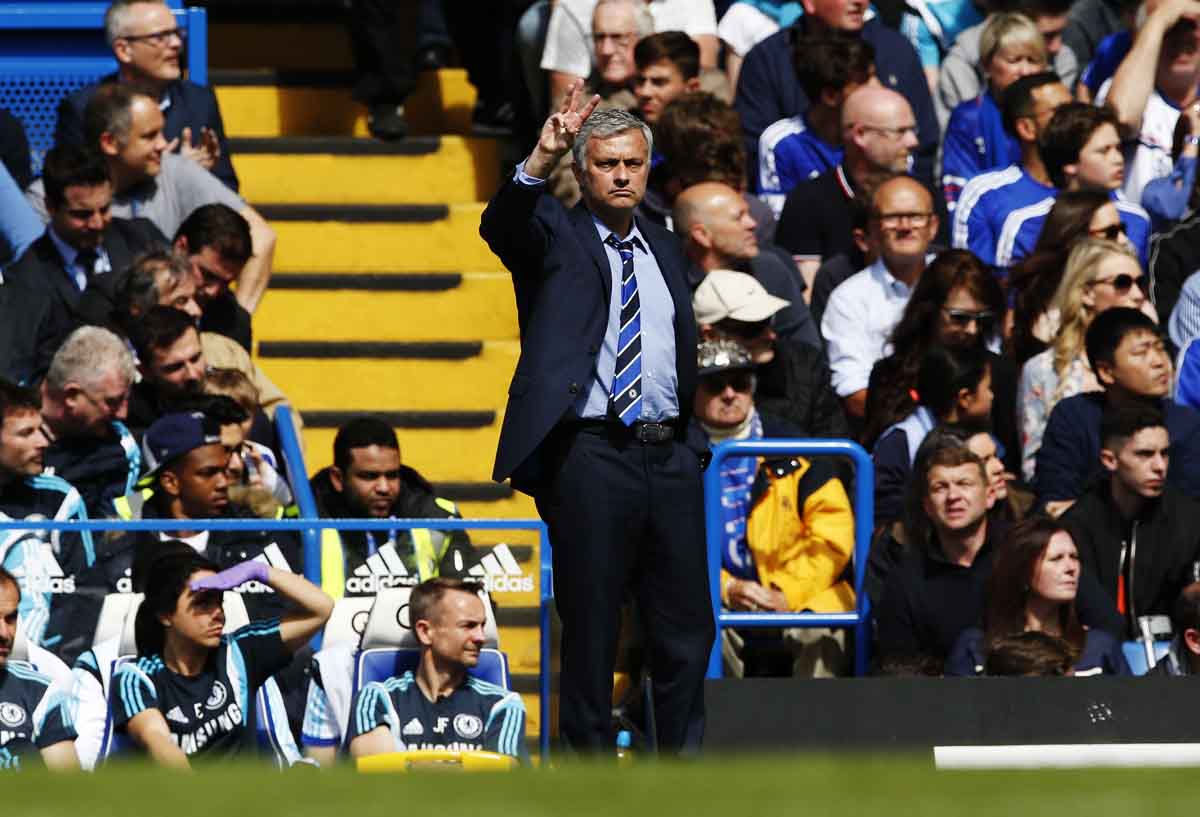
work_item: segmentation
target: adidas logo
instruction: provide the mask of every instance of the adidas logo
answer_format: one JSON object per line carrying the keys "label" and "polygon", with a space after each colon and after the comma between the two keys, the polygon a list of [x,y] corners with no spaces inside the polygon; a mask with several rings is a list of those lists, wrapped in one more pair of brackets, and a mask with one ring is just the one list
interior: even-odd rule
{"label": "adidas logo", "polygon": [[[254,557],[251,561],[262,563],[288,573],[293,573],[294,571],[276,542],[272,542],[264,548],[262,553]],[[275,593],[272,588],[255,580],[250,580],[233,589],[238,593]]]}
{"label": "adidas logo", "polygon": [[474,566],[467,572],[470,576],[481,580],[489,593],[498,592],[532,592],[534,588],[533,577],[525,575],[507,544],[502,543],[497,545]]}
{"label": "adidas logo", "polygon": [[176,706],[169,710],[165,716],[168,721],[171,721],[176,723],[187,724],[188,720],[182,712],[179,706]]}
{"label": "adidas logo", "polygon": [[353,575],[346,580],[346,591],[352,593],[375,593],[380,590],[415,585],[417,581],[417,576],[411,576],[398,553],[394,544],[388,544],[382,547],[354,571]]}
{"label": "adidas logo", "polygon": [[402,728],[402,735],[407,736],[414,736],[424,734],[424,730],[422,725],[418,718],[414,717]]}
{"label": "adidas logo", "polygon": [[65,574],[53,551],[50,543],[30,535],[12,547],[22,547],[25,551],[24,557],[12,574],[19,580],[24,591],[31,593],[72,593],[76,591],[75,578]]}

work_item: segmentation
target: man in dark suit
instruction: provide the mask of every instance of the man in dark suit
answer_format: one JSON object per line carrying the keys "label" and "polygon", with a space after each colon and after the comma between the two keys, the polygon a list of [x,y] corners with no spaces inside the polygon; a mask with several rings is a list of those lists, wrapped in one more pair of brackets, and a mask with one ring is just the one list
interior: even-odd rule
{"label": "man in dark suit", "polygon": [[151,222],[141,218],[129,220],[113,218],[111,212],[113,189],[107,164],[99,154],[79,147],[57,146],[46,154],[42,177],[50,220],[46,231],[5,273],[5,277],[25,288],[47,293],[55,305],[74,324],[101,320],[108,315],[87,315],[81,308],[81,295],[91,289],[110,310],[120,281],[136,256],[154,246],[167,246],[167,240]]}
{"label": "man in dark suit", "polygon": [[234,191],[238,191],[239,183],[231,162],[221,114],[213,90],[182,79],[181,63],[186,33],[177,23],[169,7],[158,0],[115,0],[105,15],[106,38],[118,63],[118,71],[64,97],[59,107],[54,144],[84,144],[84,111],[95,90],[102,84],[116,82],[134,82],[145,88],[159,100],[165,119],[164,136],[184,154],[193,158]]}
{"label": "man in dark suit", "polygon": [[199,327],[202,332],[213,332],[229,337],[245,348],[247,352],[252,352],[251,315],[238,301],[230,286],[240,275],[253,254],[253,245],[250,225],[244,217],[228,205],[215,203],[197,207],[181,224],[174,237],[174,250],[189,261],[197,283],[195,298],[202,311]]}
{"label": "man in dark suit", "polygon": [[0,287],[0,376],[17,383],[32,384],[44,376],[57,349],[73,327],[62,310],[57,308],[48,293],[40,290],[32,290],[16,282],[4,280]]}
{"label": "man in dark suit", "polygon": [[[703,731],[702,683],[714,633],[705,559],[700,458],[684,442],[696,383],[696,329],[687,286],[687,259],[674,235],[633,214],[646,189],[651,143],[650,129],[634,116],[616,109],[594,112],[599,96],[580,107],[578,83],[543,127],[536,148],[484,210],[480,233],[513,275],[523,349],[511,385],[493,476],[533,496],[553,542],[555,598],[563,624],[560,720],[562,735],[573,749],[583,752],[612,752],[611,695],[621,601],[630,589],[647,628],[659,747],[671,752],[697,748]],[[544,181],[569,149],[583,201],[570,212],[544,192]]]}

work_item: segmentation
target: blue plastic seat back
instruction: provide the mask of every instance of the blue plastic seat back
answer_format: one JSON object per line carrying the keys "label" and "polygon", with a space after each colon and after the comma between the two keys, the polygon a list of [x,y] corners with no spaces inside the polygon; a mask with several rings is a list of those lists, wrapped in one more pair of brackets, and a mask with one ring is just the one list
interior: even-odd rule
{"label": "blue plastic seat back", "polygon": [[[1127,641],[1122,644],[1123,653],[1133,675],[1139,676],[1147,673],[1152,666],[1148,664],[1144,644],[1140,641]],[[1154,641],[1153,648],[1156,662],[1162,659],[1170,649],[1171,641],[1167,640]]]}
{"label": "blue plastic seat back", "polygon": [[[376,648],[362,651],[357,658],[355,666],[354,688],[355,692],[367,683],[385,680],[392,677],[398,677],[407,671],[415,671],[419,663],[421,650],[416,648]],[[481,650],[479,664],[468,671],[472,677],[509,689],[509,672],[507,656],[498,649],[485,648]]]}

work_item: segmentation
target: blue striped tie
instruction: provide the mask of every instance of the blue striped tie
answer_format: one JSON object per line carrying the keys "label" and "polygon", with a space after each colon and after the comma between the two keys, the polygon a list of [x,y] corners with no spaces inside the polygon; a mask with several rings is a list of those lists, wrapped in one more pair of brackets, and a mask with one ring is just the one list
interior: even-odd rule
{"label": "blue striped tie", "polygon": [[641,364],[640,303],[634,267],[633,241],[621,242],[611,233],[605,243],[619,251],[622,263],[620,328],[617,347],[618,351],[610,395],[613,411],[627,427],[639,419],[642,405]]}

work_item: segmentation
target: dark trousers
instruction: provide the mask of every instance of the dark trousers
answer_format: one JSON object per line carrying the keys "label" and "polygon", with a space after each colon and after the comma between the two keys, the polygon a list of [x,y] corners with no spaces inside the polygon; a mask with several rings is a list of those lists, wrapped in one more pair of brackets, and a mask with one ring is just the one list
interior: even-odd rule
{"label": "dark trousers", "polygon": [[536,504],[548,526],[553,549],[555,602],[563,625],[559,729],[569,748],[581,752],[613,752],[614,738],[611,723],[612,679],[624,592],[630,589],[644,623],[659,747],[664,753],[698,749],[704,727],[703,679],[715,632],[708,587],[700,464],[695,453],[679,443],[641,444],[616,424],[607,430],[559,429],[545,444],[547,478]]}
{"label": "dark trousers", "polygon": [[356,77],[353,98],[365,104],[402,104],[414,89],[416,80],[410,49],[399,47],[405,39],[395,0],[352,0],[348,24]]}

